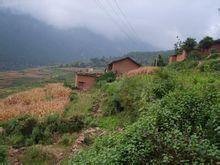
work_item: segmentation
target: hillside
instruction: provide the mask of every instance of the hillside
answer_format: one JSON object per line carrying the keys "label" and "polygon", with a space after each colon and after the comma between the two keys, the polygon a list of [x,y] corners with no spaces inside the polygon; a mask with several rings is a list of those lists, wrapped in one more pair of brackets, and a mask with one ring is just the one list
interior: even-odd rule
{"label": "hillside", "polygon": [[14,163],[16,162],[29,164],[33,162],[52,164],[144,164],[148,163],[153,164],[177,164],[181,163],[190,164],[217,164],[220,155],[219,144],[219,128],[220,76],[220,58],[219,54],[212,54],[211,56],[198,60],[189,59],[182,62],[177,62],[162,68],[155,74],[151,75],[142,75],[117,79],[113,82],[109,83],[107,77],[100,78],[96,85],[92,90],[85,92],[79,92],[73,89],[70,96],[70,100],[69,104],[62,113],[48,115],[40,119],[37,115],[31,114],[17,117],[10,120],[1,122],[0,133],[2,137],[0,140],[0,161]]}
{"label": "hillside", "polygon": [[89,58],[106,56],[104,57],[122,55],[132,50],[136,50],[145,51],[155,50],[155,48],[149,44],[138,40],[135,45],[132,41],[125,39],[109,39],[104,36],[94,32],[85,27],[74,28],[67,30],[58,29],[46,24],[27,15],[17,14],[16,12],[12,12],[8,10],[4,10],[0,8],[0,70],[8,70],[25,68],[30,67],[46,65],[56,63],[65,63],[71,61],[80,60],[84,60]]}

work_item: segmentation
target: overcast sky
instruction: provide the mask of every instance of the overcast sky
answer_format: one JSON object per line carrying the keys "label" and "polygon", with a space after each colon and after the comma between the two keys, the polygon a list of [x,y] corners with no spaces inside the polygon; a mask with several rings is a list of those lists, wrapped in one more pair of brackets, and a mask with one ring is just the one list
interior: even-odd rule
{"label": "overcast sky", "polygon": [[57,28],[63,29],[65,30],[80,26],[87,27],[96,32],[104,35],[110,38],[118,38],[135,36],[143,40],[163,49],[168,49],[173,48],[173,45],[176,41],[176,35],[183,39],[189,36],[199,39],[205,35],[209,35],[215,38],[220,38],[220,10],[218,13],[218,8],[220,8],[220,0],[0,0],[0,6],[3,8],[7,8],[18,13],[27,14],[33,17]]}

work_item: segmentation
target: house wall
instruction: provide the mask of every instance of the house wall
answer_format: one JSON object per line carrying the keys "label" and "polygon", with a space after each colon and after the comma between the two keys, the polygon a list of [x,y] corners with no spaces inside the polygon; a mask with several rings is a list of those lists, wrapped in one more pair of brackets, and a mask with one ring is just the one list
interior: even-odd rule
{"label": "house wall", "polygon": [[140,67],[140,66],[136,64],[132,61],[128,59],[127,59],[113,63],[112,68],[111,72],[112,71],[119,75],[122,74],[127,73],[128,71],[136,69]]}
{"label": "house wall", "polygon": [[176,61],[180,62],[181,61],[185,61],[183,60],[187,59],[187,54],[184,50],[182,53],[183,54],[177,55]]}
{"label": "house wall", "polygon": [[[75,82],[76,87],[81,90],[86,90],[90,89],[95,85],[96,81],[96,77],[85,75],[76,75]],[[80,82],[83,82],[83,84],[81,87]]]}
{"label": "house wall", "polygon": [[174,62],[178,62],[186,60],[188,56],[186,52],[184,51],[183,50],[182,54],[179,54],[175,56],[170,56],[169,59],[169,64],[173,63]]}
{"label": "house wall", "polygon": [[169,64],[170,64],[176,61],[176,56],[170,56],[169,59]]}
{"label": "house wall", "polygon": [[214,43],[212,47],[212,49],[215,49],[219,54],[220,52],[220,43]]}

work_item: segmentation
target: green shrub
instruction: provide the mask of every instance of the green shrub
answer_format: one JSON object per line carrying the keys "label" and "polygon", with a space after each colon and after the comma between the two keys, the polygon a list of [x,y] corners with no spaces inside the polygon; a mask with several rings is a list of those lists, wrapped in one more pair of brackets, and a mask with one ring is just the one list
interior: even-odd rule
{"label": "green shrub", "polygon": [[67,146],[74,142],[75,141],[77,137],[73,135],[69,134],[66,134],[62,135],[62,136],[59,142],[61,144]]}
{"label": "green shrub", "polygon": [[206,59],[215,59],[220,58],[220,53],[212,53],[210,57],[209,55]]}
{"label": "green shrub", "polygon": [[28,115],[16,118],[13,119],[8,122],[7,122],[3,125],[3,129],[4,128],[7,135],[16,134],[22,134],[24,136],[30,136],[32,134],[33,128],[37,125],[37,121],[34,117],[26,116]]}
{"label": "green shrub", "polygon": [[203,62],[202,65],[199,66],[200,71],[205,72],[216,71],[220,71],[220,58],[216,59],[214,59],[206,61]]}
{"label": "green shrub", "polygon": [[72,92],[70,96],[70,101],[76,101],[78,98],[78,94],[76,92]]}
{"label": "green shrub", "polygon": [[54,161],[53,160],[53,156],[48,153],[44,151],[39,147],[41,146],[33,146],[29,148],[28,149],[25,153],[25,154],[20,157],[21,161],[25,164],[31,164],[35,163],[40,164],[53,164],[56,162]]}
{"label": "green shrub", "polygon": [[168,68],[170,68],[178,71],[192,69],[197,67],[199,63],[198,61],[188,60],[180,62],[175,62],[169,65]]}
{"label": "green shrub", "polygon": [[116,80],[116,75],[112,72],[108,72],[106,73],[101,76],[97,78],[97,81],[98,83],[103,82],[112,82]]}
{"label": "green shrub", "polygon": [[49,116],[43,120],[42,121],[38,121],[34,118],[29,116],[20,117],[15,119],[13,119],[3,124],[3,128],[5,129],[5,134],[3,137],[6,139],[3,141],[7,142],[15,147],[19,148],[20,147],[27,146],[35,144],[52,144],[54,141],[54,134],[60,134],[76,132],[80,131],[85,125],[83,116],[75,115],[69,118],[65,118],[59,115],[55,114]]}
{"label": "green shrub", "polygon": [[152,89],[155,96],[155,97],[160,99],[171,91],[173,91],[175,89],[175,85],[176,85],[173,79],[168,72],[164,71],[160,71],[159,73],[158,71],[157,77],[153,80]]}
{"label": "green shrub", "polygon": [[215,88],[204,85],[200,85],[185,89],[181,87],[176,89],[172,92],[167,93],[162,99],[142,105],[145,110],[137,122],[126,128],[124,132],[120,133],[111,134],[96,140],[94,144],[89,149],[74,156],[69,162],[71,164],[145,164],[159,164],[163,163],[168,164],[177,164],[181,163],[190,164],[214,164],[218,162],[220,152],[218,148],[218,129],[219,125],[215,121],[219,118],[215,116],[219,113],[219,96]]}
{"label": "green shrub", "polygon": [[4,145],[0,145],[0,164],[5,164],[3,163],[7,164],[7,159],[8,151],[8,147]]}
{"label": "green shrub", "polygon": [[11,145],[15,148],[19,148],[25,145],[25,137],[23,135],[19,134],[12,134],[14,135],[9,135],[7,138],[7,139]]}
{"label": "green shrub", "polygon": [[64,86],[69,88],[73,90],[76,89],[75,84],[71,82],[69,82],[65,80],[64,82]]}

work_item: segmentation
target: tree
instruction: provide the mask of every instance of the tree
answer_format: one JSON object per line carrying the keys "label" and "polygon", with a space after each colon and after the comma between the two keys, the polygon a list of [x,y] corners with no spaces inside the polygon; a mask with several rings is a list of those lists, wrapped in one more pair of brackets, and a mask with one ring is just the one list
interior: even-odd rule
{"label": "tree", "polygon": [[196,48],[197,44],[196,39],[192,38],[187,38],[185,42],[183,42],[182,49],[186,51],[188,53],[189,53]]}
{"label": "tree", "polygon": [[182,53],[182,44],[183,44],[181,40],[180,40],[178,36],[176,37],[178,41],[176,41],[178,42],[174,44],[174,46],[175,54],[179,54]]}
{"label": "tree", "polygon": [[158,57],[158,66],[164,66],[165,65],[163,59],[162,55],[159,54]]}
{"label": "tree", "polygon": [[202,39],[199,43],[199,48],[204,50],[205,49],[210,49],[212,46],[214,41],[212,37],[206,36],[206,37]]}
{"label": "tree", "polygon": [[157,55],[159,56],[154,60],[154,62],[153,66],[165,66],[163,58],[161,54]]}

